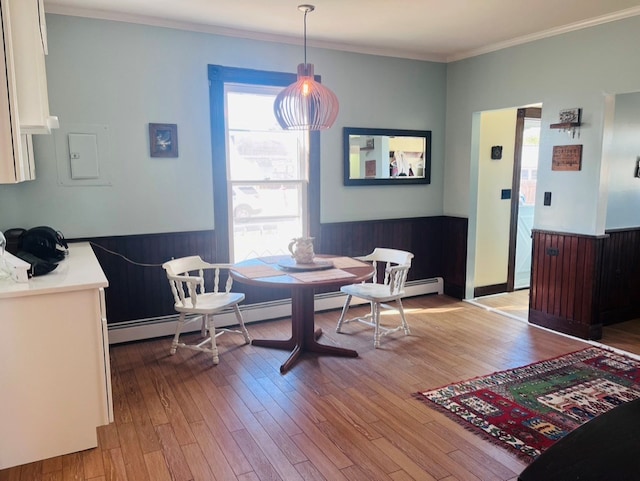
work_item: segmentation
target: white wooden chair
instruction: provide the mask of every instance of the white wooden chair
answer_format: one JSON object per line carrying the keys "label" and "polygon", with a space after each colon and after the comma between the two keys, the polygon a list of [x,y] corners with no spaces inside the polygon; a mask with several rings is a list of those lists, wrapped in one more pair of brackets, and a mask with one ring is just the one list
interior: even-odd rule
{"label": "white wooden chair", "polygon": [[[219,354],[215,338],[226,332],[242,334],[246,343],[250,343],[251,339],[244,323],[238,304],[244,300],[244,294],[231,292],[232,279],[228,272],[231,264],[213,264],[203,261],[200,256],[190,256],[165,262],[162,266],[166,271],[175,302],[174,308],[179,314],[177,325],[170,352],[173,356],[178,347],[211,353],[214,365],[219,363]],[[202,319],[201,334],[204,339],[196,344],[187,344],[178,340],[184,325]],[[213,319],[213,315],[233,311],[238,322],[239,329],[216,328]],[[205,292],[205,271],[213,270],[213,290]],[[227,281],[222,290],[220,284],[220,273],[227,271]]]}
{"label": "white wooden chair", "polygon": [[[371,282],[366,282],[348,285],[341,287],[341,291],[347,295],[335,332],[341,333],[344,324],[355,321],[374,327],[374,347],[379,348],[381,337],[402,329],[406,335],[411,333],[405,317],[401,298],[405,295],[404,287],[413,256],[411,252],[386,248],[376,248],[371,254],[357,259],[372,262],[374,269],[374,274]],[[380,322],[380,312],[382,308],[392,308],[386,303],[396,301],[401,320],[401,324],[393,328],[384,327]],[[369,313],[364,316],[345,319],[350,304],[353,297],[364,299],[369,301],[371,308]],[[378,271],[384,267],[384,276],[382,284],[378,282]]]}

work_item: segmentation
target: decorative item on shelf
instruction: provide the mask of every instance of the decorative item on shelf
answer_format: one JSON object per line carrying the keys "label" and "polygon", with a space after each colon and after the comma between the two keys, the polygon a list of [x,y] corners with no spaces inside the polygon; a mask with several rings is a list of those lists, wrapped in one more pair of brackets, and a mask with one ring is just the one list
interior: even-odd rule
{"label": "decorative item on shelf", "polygon": [[178,149],[177,124],[165,124],[149,123],[150,157],[178,157]]}
{"label": "decorative item on shelf", "polygon": [[491,159],[494,160],[498,160],[502,158],[502,153],[503,147],[501,146],[492,146],[491,149]]}
{"label": "decorative item on shelf", "polygon": [[573,108],[569,109],[564,109],[559,112],[559,123],[551,124],[550,129],[558,129],[564,132],[567,132],[571,138],[580,137],[581,113],[581,108]]}
{"label": "decorative item on shelf", "polygon": [[338,100],[335,94],[314,79],[314,65],[307,62],[306,46],[307,44],[306,21],[308,13],[314,11],[315,6],[306,4],[298,5],[298,9],[304,13],[304,63],[297,65],[297,81],[284,89],[278,94],[274,102],[274,111],[277,121],[284,130],[321,130],[330,128],[336,120],[339,108]]}
{"label": "decorative item on shelf", "polygon": [[315,255],[313,243],[314,237],[299,237],[291,240],[288,246],[288,249],[296,263],[301,264],[313,264]]}

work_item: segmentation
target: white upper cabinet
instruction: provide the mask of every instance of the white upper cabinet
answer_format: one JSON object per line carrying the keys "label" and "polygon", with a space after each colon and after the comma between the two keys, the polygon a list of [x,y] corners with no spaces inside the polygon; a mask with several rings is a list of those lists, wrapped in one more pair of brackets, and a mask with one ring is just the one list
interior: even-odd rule
{"label": "white upper cabinet", "polygon": [[49,114],[45,61],[45,55],[47,51],[46,28],[43,0],[0,0],[0,183],[13,183],[35,179],[35,172],[31,134],[48,134],[58,126],[58,119]]}
{"label": "white upper cabinet", "polygon": [[10,10],[10,18],[14,56],[15,80],[17,84],[18,108],[21,134],[51,134],[51,128],[57,128],[58,118],[50,116],[49,109],[45,63],[45,57],[47,50],[46,24],[43,0],[9,0]]}

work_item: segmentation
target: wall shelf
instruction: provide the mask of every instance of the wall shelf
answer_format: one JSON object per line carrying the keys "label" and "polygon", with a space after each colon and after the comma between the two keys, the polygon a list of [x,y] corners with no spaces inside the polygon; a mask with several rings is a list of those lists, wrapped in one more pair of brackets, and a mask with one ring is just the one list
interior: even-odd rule
{"label": "wall shelf", "polygon": [[549,128],[554,129],[560,129],[565,130],[580,127],[581,123],[582,122],[564,122],[560,123],[550,124]]}
{"label": "wall shelf", "polygon": [[559,130],[563,132],[567,132],[571,138],[575,138],[576,136],[580,137],[581,115],[581,109],[568,109],[572,115],[569,117],[565,111],[561,112],[560,120],[565,120],[558,123],[550,124],[549,128]]}

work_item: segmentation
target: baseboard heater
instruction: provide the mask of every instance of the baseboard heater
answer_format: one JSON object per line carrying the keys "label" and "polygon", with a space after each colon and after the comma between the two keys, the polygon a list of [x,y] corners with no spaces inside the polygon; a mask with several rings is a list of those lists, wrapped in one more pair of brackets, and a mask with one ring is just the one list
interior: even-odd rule
{"label": "baseboard heater", "polygon": [[[108,325],[109,344],[113,344],[173,335],[175,331],[175,325],[178,315],[165,316],[114,323]],[[245,323],[249,323],[276,319],[291,316],[291,299],[282,299],[265,303],[240,305]],[[407,282],[405,287],[406,297],[412,297],[429,294],[443,294],[443,281],[441,277]],[[342,308],[345,296],[340,291],[315,295],[315,312]],[[236,324],[235,316],[231,313],[225,313],[216,316],[216,325],[222,327]],[[191,323],[185,331],[199,331],[199,323]],[[351,304],[364,303],[364,301],[355,298]]]}

